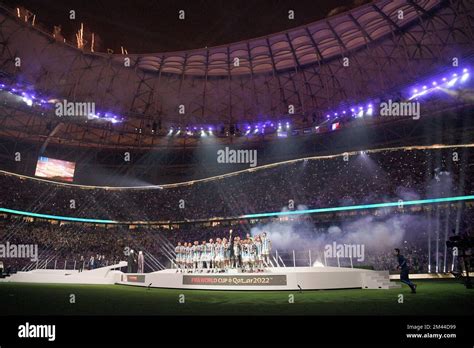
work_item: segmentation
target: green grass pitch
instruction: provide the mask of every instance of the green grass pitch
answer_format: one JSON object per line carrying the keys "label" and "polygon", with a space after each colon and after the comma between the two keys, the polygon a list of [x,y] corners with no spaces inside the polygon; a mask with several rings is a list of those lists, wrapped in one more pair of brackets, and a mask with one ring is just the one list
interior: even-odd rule
{"label": "green grass pitch", "polygon": [[[10,315],[471,315],[474,311],[474,290],[468,290],[461,283],[451,280],[418,280],[418,294],[411,294],[408,287],[404,285],[401,289],[379,290],[350,289],[344,290],[292,291],[225,291],[179,290],[135,287],[116,285],[83,285],[0,283],[0,313]],[[403,294],[403,303],[399,303],[399,294]],[[185,303],[178,302],[182,293]],[[291,295],[294,295],[294,303],[290,303]],[[72,294],[75,298],[75,303],[71,303]]]}

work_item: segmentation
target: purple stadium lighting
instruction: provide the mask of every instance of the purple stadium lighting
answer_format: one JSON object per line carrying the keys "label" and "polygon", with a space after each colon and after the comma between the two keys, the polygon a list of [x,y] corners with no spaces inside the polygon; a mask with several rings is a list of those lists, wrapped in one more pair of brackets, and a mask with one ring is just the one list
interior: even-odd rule
{"label": "purple stadium lighting", "polygon": [[370,116],[374,115],[373,114],[373,108],[372,104],[369,104],[368,107],[367,112],[366,114]]}
{"label": "purple stadium lighting", "polygon": [[424,95],[432,93],[433,91],[437,91],[443,88],[451,88],[455,86],[457,82],[465,82],[469,77],[468,69],[464,68],[462,71],[463,73],[462,75],[457,72],[451,74],[451,79],[444,77],[440,78],[437,82],[436,80],[432,80],[430,84],[431,87],[424,85],[421,92],[418,91],[418,89],[414,89],[412,94],[409,100],[411,100]]}
{"label": "purple stadium lighting", "polygon": [[447,83],[447,87],[453,87],[456,83],[458,79],[457,75],[455,75],[457,76],[452,79]]}
{"label": "purple stadium lighting", "polygon": [[[44,99],[39,96],[34,95],[30,87],[22,87],[24,86],[7,88],[5,84],[0,84],[0,90],[4,89],[10,91],[8,92],[17,96],[24,102],[29,106],[35,105],[49,108],[50,104],[54,104],[59,102],[58,98],[54,98]],[[94,119],[106,121],[113,123],[113,124],[118,123],[123,121],[123,118],[108,113],[107,112],[103,118],[99,112],[94,114],[89,114],[87,117],[88,120]],[[40,115],[44,115],[43,111]]]}

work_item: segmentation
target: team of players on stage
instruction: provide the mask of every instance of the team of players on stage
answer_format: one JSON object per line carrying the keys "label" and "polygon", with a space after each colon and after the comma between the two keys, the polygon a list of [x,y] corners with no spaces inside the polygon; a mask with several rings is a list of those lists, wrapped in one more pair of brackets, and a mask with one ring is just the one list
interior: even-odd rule
{"label": "team of players on stage", "polygon": [[224,272],[231,268],[240,269],[244,272],[262,272],[265,266],[270,264],[269,256],[271,249],[271,242],[267,236],[266,232],[253,237],[247,234],[245,240],[237,236],[232,239],[232,230],[230,230],[229,239],[225,238],[210,239],[209,242],[203,241],[200,243],[197,241],[185,243],[179,242],[175,249],[177,271],[198,272]]}

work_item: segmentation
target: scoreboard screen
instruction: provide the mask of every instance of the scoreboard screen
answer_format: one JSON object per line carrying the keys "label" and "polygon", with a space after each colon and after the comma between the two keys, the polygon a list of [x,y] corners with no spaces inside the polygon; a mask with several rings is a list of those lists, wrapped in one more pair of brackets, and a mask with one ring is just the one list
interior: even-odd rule
{"label": "scoreboard screen", "polygon": [[36,167],[35,176],[53,179],[56,180],[71,182],[73,181],[75,169],[75,163],[46,157],[39,157],[37,163]]}

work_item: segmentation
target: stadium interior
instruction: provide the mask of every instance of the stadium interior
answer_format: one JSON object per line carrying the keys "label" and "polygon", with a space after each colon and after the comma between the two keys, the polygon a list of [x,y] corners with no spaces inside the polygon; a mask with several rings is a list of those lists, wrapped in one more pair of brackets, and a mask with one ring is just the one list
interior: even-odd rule
{"label": "stadium interior", "polygon": [[[274,17],[262,19],[263,28],[244,31],[237,37],[219,32],[201,42],[182,29],[182,35],[170,40],[142,28],[120,37],[119,29],[139,28],[140,22],[126,22],[108,29],[96,25],[90,7],[78,12],[73,25],[68,18],[33,0],[0,2],[0,246],[36,245],[38,257],[13,257],[0,253],[0,294],[15,293],[15,275],[27,272],[66,270],[71,275],[129,262],[116,268],[124,275],[183,271],[178,244],[228,237],[256,241],[266,233],[272,245],[264,269],[280,273],[286,268],[315,268],[332,267],[386,272],[387,280],[401,284],[393,249],[398,248],[410,266],[410,274],[427,294],[422,305],[412,304],[413,313],[434,313],[433,307],[450,314],[454,305],[464,314],[473,313],[474,296],[463,289],[471,286],[468,272],[474,268],[473,245],[458,253],[448,241],[473,241],[474,207],[474,3],[468,0],[392,0],[320,2],[326,14],[288,23],[291,9],[276,7],[286,17],[281,26],[270,25]],[[392,308],[388,296],[407,291],[406,284],[400,289],[372,290],[381,307],[366,303],[364,314],[406,314],[407,309]],[[367,296],[353,290],[320,290],[321,297],[355,296],[349,306],[335,313],[329,307],[320,307],[319,314],[354,314]],[[203,309],[207,300],[224,294],[203,291],[186,311],[163,305],[161,314],[216,314],[216,308]],[[102,314],[136,314],[141,305],[136,288],[114,285],[110,293],[129,297],[134,309],[117,304],[117,311],[104,307]],[[78,312],[41,307],[38,301],[18,309],[23,314],[97,314],[98,309],[80,304]],[[364,254],[329,257],[325,250],[333,244],[364,246]],[[257,314],[287,313],[283,306],[271,304],[277,293],[254,295],[264,303]],[[306,299],[309,307],[288,310],[290,314],[317,314],[317,292]],[[226,315],[253,298],[251,292],[242,295],[242,303],[221,297]],[[141,253],[143,265],[137,269],[130,268],[130,249]],[[182,13],[177,8],[175,27],[183,15],[192,18],[192,8]],[[160,293],[162,301],[175,293],[169,288]],[[260,273],[260,266],[249,267],[243,274]],[[18,283],[19,294],[34,291]],[[139,313],[157,314],[148,307]],[[210,30],[226,26],[218,21]],[[150,39],[150,45],[134,42]],[[243,314],[257,313],[246,307]],[[130,38],[138,33],[144,40]],[[18,310],[6,303],[8,311]]]}

